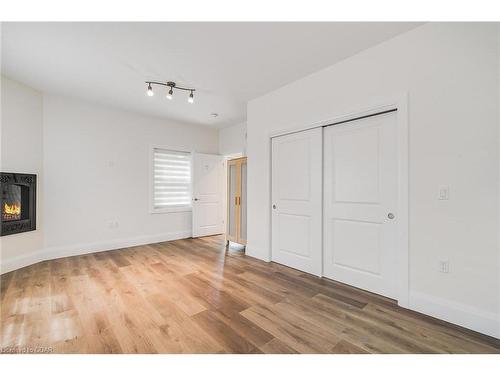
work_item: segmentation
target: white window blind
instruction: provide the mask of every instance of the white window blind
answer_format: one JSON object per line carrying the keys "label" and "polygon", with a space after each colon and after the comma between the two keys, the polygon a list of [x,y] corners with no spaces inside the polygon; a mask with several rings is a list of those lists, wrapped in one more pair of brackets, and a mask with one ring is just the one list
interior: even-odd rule
{"label": "white window blind", "polygon": [[153,203],[154,209],[174,208],[191,206],[191,160],[190,153],[155,148],[153,153],[154,155],[154,167],[153,176],[154,182]]}

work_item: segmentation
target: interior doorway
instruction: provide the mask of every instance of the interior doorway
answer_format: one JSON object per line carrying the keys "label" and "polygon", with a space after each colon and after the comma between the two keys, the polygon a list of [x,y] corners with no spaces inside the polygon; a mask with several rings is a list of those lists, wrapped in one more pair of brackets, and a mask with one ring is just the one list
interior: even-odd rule
{"label": "interior doorway", "polygon": [[225,241],[228,248],[238,251],[244,251],[246,246],[247,237],[247,159],[241,152],[236,154],[226,155],[224,158],[224,195],[223,199],[224,203],[224,215]]}

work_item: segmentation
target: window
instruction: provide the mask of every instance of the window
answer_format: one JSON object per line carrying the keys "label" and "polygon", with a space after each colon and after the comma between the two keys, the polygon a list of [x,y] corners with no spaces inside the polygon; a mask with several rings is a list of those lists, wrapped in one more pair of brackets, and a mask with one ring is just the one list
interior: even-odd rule
{"label": "window", "polygon": [[189,210],[191,207],[191,153],[185,152],[175,151],[157,148],[153,148],[153,195],[152,204],[153,212],[163,212]]}

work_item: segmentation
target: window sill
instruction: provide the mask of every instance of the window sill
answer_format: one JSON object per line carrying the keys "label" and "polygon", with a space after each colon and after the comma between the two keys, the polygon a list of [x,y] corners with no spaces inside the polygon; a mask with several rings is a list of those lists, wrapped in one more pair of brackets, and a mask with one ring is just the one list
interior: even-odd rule
{"label": "window sill", "polygon": [[156,208],[152,208],[150,211],[151,214],[159,214],[170,213],[187,212],[191,212],[193,207],[189,206],[180,206],[178,207],[174,207]]}

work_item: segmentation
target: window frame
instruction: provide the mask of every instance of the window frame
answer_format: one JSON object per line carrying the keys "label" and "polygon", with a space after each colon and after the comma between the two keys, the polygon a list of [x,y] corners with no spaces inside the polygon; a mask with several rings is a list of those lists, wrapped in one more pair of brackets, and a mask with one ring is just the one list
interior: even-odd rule
{"label": "window frame", "polygon": [[[149,151],[149,210],[150,214],[160,214],[182,212],[192,212],[193,177],[193,151],[184,149],[177,147],[173,147],[162,145],[151,145]],[[178,152],[185,153],[189,154],[190,162],[191,178],[189,186],[189,191],[191,202],[189,205],[183,205],[168,207],[156,208],[154,204],[154,198],[155,200],[154,191],[155,186],[154,179],[154,175],[155,163],[154,159],[155,153],[155,149],[158,149],[166,151]]]}

